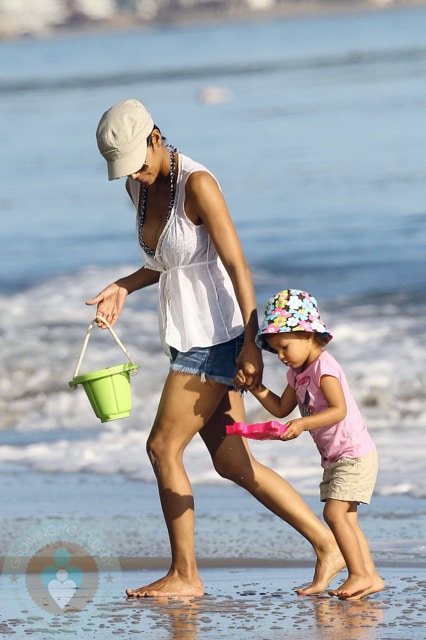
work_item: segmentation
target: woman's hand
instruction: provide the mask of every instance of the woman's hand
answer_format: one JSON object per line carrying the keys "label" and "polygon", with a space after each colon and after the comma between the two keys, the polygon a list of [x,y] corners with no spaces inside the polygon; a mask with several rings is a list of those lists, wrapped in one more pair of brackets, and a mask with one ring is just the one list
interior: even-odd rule
{"label": "woman's hand", "polygon": [[[86,301],[86,305],[93,305],[97,304],[97,313],[105,318],[111,326],[115,324],[121,312],[127,297],[132,292],[157,283],[160,277],[160,272],[143,267],[137,270],[137,271],[110,284],[104,289],[93,299]],[[100,320],[96,320],[99,327],[105,329],[106,325]]]}
{"label": "woman's hand", "polygon": [[237,358],[237,365],[238,373],[234,380],[234,383],[237,388],[246,389],[255,389],[261,385],[263,372],[263,364],[262,355],[260,349],[252,342],[247,343],[245,342]]}
{"label": "woman's hand", "polygon": [[[121,312],[128,294],[128,290],[117,282],[113,282],[104,289],[95,297],[90,300],[86,301],[86,305],[97,305],[97,314],[105,318],[112,327],[115,324]],[[96,319],[96,322],[100,328],[107,328],[105,324],[99,319]]]}

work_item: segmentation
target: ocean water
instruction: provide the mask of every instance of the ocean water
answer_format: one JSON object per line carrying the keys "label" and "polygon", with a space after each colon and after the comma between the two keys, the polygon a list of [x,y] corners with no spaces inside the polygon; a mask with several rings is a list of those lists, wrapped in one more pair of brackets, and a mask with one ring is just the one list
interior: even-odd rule
{"label": "ocean water", "polygon": [[[0,42],[0,230],[0,339],[0,462],[42,472],[86,472],[92,474],[119,474],[152,483],[153,474],[143,448],[154,416],[168,364],[158,339],[155,288],[132,295],[115,329],[141,369],[132,380],[133,409],[130,418],[101,425],[80,386],[75,392],[68,387],[87,327],[95,312],[83,303],[115,278],[137,269],[141,262],[134,235],[134,215],[121,181],[107,182],[105,165],[96,148],[94,132],[101,113],[118,100],[133,96],[145,102],[170,143],[211,169],[221,183],[253,273],[260,312],[267,297],[288,286],[309,290],[318,298],[322,314],[335,336],[329,348],[342,364],[379,450],[381,467],[376,494],[426,497],[425,459],[426,247],[426,129],[423,122],[426,104],[426,8],[284,20],[147,29],[140,31],[69,35],[60,38]],[[319,457],[308,434],[291,443],[252,443],[257,456],[282,474],[306,495],[318,493]],[[122,354],[108,332],[93,331],[81,373],[123,362]],[[192,481],[201,485],[219,482],[198,437],[189,445],[186,460]],[[265,380],[279,393],[285,382],[285,370],[274,357],[265,355]],[[248,421],[266,417],[255,401],[247,396]]]}

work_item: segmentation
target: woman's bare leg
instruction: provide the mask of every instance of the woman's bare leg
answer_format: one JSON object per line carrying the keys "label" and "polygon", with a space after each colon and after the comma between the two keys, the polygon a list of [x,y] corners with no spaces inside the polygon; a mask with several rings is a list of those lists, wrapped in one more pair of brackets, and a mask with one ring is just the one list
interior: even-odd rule
{"label": "woman's bare leg", "polygon": [[185,448],[192,438],[212,416],[226,391],[226,387],[209,379],[202,383],[199,376],[170,372],[165,383],[157,414],[147,445],[147,449],[156,475],[161,503],[170,541],[172,559],[170,568],[166,576],[148,585],[135,589],[126,589],[127,595],[131,597],[199,596],[204,594],[203,586],[197,570],[194,548],[194,506],[191,486],[184,467],[182,458]]}
{"label": "woman's bare leg", "polygon": [[223,476],[232,480],[247,490],[270,510],[288,523],[310,542],[317,556],[317,561],[313,580],[310,585],[297,591],[301,595],[321,593],[344,566],[344,562],[333,535],[329,529],[320,521],[290,484],[272,470],[258,462],[249,451],[246,440],[235,436],[226,436],[225,425],[237,421],[244,421],[244,408],[240,394],[236,392],[229,392],[223,398],[216,412],[200,433],[209,449],[216,469]]}
{"label": "woman's bare leg", "polygon": [[202,383],[199,377],[178,373],[170,372],[165,384],[157,415],[148,443],[148,450],[157,478],[161,502],[170,540],[172,560],[169,572],[161,579],[137,589],[128,589],[127,594],[132,597],[164,597],[182,595],[203,595],[203,587],[197,571],[194,549],[194,511],[191,487],[182,462],[182,457],[185,447],[199,430],[207,446],[217,470],[249,491],[263,504],[300,532],[312,545],[318,557],[313,583],[299,592],[305,594],[318,593],[324,590],[334,576],[344,565],[331,532],[312,512],[296,491],[280,476],[254,459],[249,450],[245,440],[234,436],[226,436],[225,424],[244,420],[244,407],[240,394],[236,392],[226,393],[225,387],[211,380]]}

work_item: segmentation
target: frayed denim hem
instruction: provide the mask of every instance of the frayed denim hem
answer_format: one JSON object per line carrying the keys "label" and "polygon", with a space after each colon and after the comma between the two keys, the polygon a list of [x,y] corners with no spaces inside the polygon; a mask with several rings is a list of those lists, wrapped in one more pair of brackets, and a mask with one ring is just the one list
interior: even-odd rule
{"label": "frayed denim hem", "polygon": [[186,352],[181,352],[170,346],[170,370],[173,371],[200,377],[202,382],[206,382],[207,378],[234,390],[233,380],[237,372],[236,361],[243,345],[244,335],[242,334],[227,342],[207,347],[195,347]]}
{"label": "frayed denim hem", "polygon": [[206,373],[190,367],[181,365],[171,364],[170,366],[170,370],[180,373],[193,375],[200,376],[201,382],[205,383],[208,377],[218,383],[226,385],[229,390],[236,390],[234,385],[232,379],[225,377],[218,376],[212,375],[206,375]]}

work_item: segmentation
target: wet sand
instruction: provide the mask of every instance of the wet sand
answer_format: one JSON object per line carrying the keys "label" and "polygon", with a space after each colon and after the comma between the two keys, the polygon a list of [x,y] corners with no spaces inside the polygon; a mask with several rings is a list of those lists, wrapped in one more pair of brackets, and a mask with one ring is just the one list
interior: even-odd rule
{"label": "wet sand", "polygon": [[[106,639],[121,637],[149,640],[216,640],[229,637],[235,640],[310,640],[314,638],[321,640],[399,640],[408,637],[412,640],[424,640],[426,622],[425,573],[416,571],[413,567],[381,567],[381,572],[388,586],[383,592],[357,602],[346,602],[328,596],[298,597],[293,590],[310,578],[310,569],[295,566],[281,567],[253,567],[200,568],[206,589],[204,598],[126,600],[123,596],[125,585],[151,581],[159,574],[151,570],[135,573],[126,571],[110,576],[113,593],[108,598],[98,597],[81,611],[68,611],[54,615],[37,614],[30,606],[19,613],[15,610],[16,594],[2,585],[3,608],[7,603],[15,615],[3,620],[0,626],[1,637],[30,638],[43,640],[70,635],[81,638]],[[103,574],[100,579],[106,579],[108,574]]]}
{"label": "wet sand", "polygon": [[[359,602],[346,602],[327,596],[302,597],[295,595],[296,588],[309,583],[313,575],[314,557],[309,545],[287,525],[272,515],[242,490],[227,483],[194,487],[196,510],[196,549],[206,596],[192,599],[125,599],[125,587],[137,588],[163,575],[168,566],[168,544],[155,486],[129,480],[121,476],[38,473],[10,467],[0,472],[4,494],[11,497],[3,506],[4,516],[0,523],[1,587],[0,610],[0,637],[42,640],[70,636],[84,639],[139,638],[146,640],[217,640],[221,638],[252,640],[327,640],[424,640],[426,625],[426,562],[424,536],[426,521],[426,500],[404,496],[374,497],[371,506],[362,509],[360,518],[378,568],[386,583],[386,589]],[[319,516],[321,509],[317,496],[305,496],[306,501]],[[343,571],[330,585],[336,587],[346,578]],[[68,549],[70,558],[62,560]]]}

